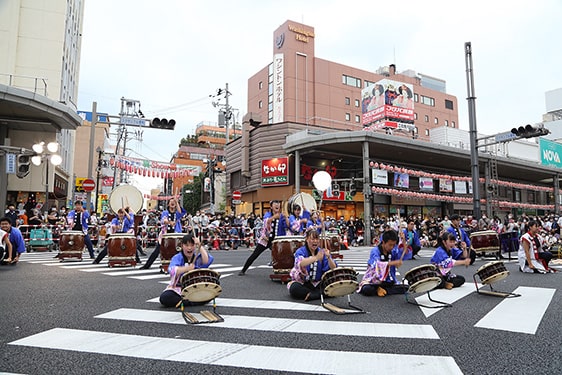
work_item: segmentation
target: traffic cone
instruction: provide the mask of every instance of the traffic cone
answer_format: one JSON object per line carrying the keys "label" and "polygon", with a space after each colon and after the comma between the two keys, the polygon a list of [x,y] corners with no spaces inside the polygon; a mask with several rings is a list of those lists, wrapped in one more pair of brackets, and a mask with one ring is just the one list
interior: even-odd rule
{"label": "traffic cone", "polygon": [[343,240],[343,244],[344,244],[346,249],[349,249],[348,243],[347,234],[344,234]]}

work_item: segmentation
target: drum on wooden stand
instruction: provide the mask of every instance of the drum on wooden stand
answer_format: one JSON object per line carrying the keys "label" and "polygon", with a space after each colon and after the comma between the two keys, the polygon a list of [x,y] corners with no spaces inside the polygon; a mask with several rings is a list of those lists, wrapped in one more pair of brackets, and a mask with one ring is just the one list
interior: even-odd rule
{"label": "drum on wooden stand", "polygon": [[83,232],[79,231],[63,231],[60,235],[59,244],[60,252],[59,257],[61,261],[67,258],[76,258],[82,261],[82,255],[85,244],[84,239],[85,236]]}
{"label": "drum on wooden stand", "polygon": [[[473,276],[473,278],[477,292],[477,293],[502,297],[516,297],[520,296],[519,294],[504,292],[497,291],[493,289],[492,284],[501,281],[505,279],[509,276],[509,272],[502,261],[494,261],[485,264],[479,268]],[[490,291],[482,290],[480,289],[477,281],[475,280],[477,275],[480,279],[482,285],[489,285]]]}
{"label": "drum on wooden stand", "polygon": [[182,275],[180,281],[182,288],[181,294],[183,299],[192,302],[205,302],[210,301],[217,297],[222,291],[219,280],[220,274],[214,270],[206,268],[201,268],[189,271]]}
{"label": "drum on wooden stand", "polygon": [[489,230],[485,231],[481,231],[470,233],[470,239],[472,246],[473,250],[477,253],[482,253],[489,252],[496,253],[499,257],[500,246],[500,242],[498,233],[494,231]]}
{"label": "drum on wooden stand", "polygon": [[325,234],[320,234],[320,247],[325,248],[329,250],[332,258],[344,258],[340,253],[341,243],[339,234],[326,232]]}
{"label": "drum on wooden stand", "polygon": [[172,257],[182,250],[182,243],[181,245],[182,238],[186,235],[183,233],[166,233],[162,235],[162,240],[160,246],[160,252],[161,264],[160,268],[162,272],[166,273]]}
{"label": "drum on wooden stand", "polygon": [[305,245],[305,236],[276,236],[273,241],[271,250],[272,260],[273,274],[270,275],[270,279],[280,280],[285,283],[291,279],[289,274],[294,265],[295,260],[294,258],[294,254],[297,249]]}
{"label": "drum on wooden stand", "polygon": [[108,255],[108,263],[110,267],[118,265],[129,265],[136,266],[136,238],[133,234],[125,233],[116,233],[110,235],[107,241]]}
{"label": "drum on wooden stand", "polygon": [[[406,293],[406,302],[419,306],[430,308],[452,307],[450,304],[432,299],[429,292],[433,290],[441,283],[441,278],[435,265],[430,264],[414,267],[404,274],[404,279],[408,284],[408,289]],[[411,301],[409,298],[410,293],[427,293],[429,300],[438,304],[436,305],[427,305],[421,304],[415,301]]]}

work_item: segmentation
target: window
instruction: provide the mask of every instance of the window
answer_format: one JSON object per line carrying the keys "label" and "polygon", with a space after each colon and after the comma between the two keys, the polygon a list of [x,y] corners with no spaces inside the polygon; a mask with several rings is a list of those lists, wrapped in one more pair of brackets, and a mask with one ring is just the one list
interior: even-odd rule
{"label": "window", "polygon": [[360,101],[357,99],[355,99],[355,107],[359,107],[360,105]]}
{"label": "window", "polygon": [[445,120],[444,124],[447,128],[449,125],[449,124],[448,120]]}
{"label": "window", "polygon": [[350,121],[351,117],[351,114],[350,113],[346,113],[345,115],[345,119],[346,121]]}
{"label": "window", "polygon": [[429,117],[430,116],[426,115],[424,117],[425,122],[429,122]]}
{"label": "window", "polygon": [[259,89],[261,90],[263,87],[263,83],[261,80],[258,85]]}
{"label": "window", "polygon": [[364,80],[364,88],[368,87],[368,86],[376,84],[374,83],[376,82],[367,81],[369,80]]}
{"label": "window", "polygon": [[454,103],[450,100],[447,100],[446,98],[445,103],[445,108],[448,109],[452,110],[454,109],[453,104]]}
{"label": "window", "polygon": [[360,88],[361,86],[361,79],[345,75],[342,75],[342,83],[349,86]]}
{"label": "window", "polygon": [[430,106],[435,106],[435,102],[434,98],[428,97],[422,95],[421,98],[421,103]]}
{"label": "window", "polygon": [[438,118],[436,116],[434,119],[434,124],[436,124],[436,126],[439,122]]}
{"label": "window", "polygon": [[258,103],[258,108],[260,108],[260,110],[263,106],[263,102],[261,99]]}
{"label": "window", "polygon": [[355,115],[355,121],[356,123],[360,123],[361,119],[360,115]]}
{"label": "window", "polygon": [[414,120],[417,120],[418,118],[418,114],[416,113],[414,113]]}
{"label": "window", "polygon": [[425,129],[425,136],[429,136],[429,129]]}
{"label": "window", "polygon": [[419,95],[415,93],[414,94],[414,102],[419,102]]}
{"label": "window", "polygon": [[455,128],[455,123],[453,120],[451,123],[451,127],[454,128]]}
{"label": "window", "polygon": [[350,98],[349,97],[345,97],[345,105],[350,105]]}

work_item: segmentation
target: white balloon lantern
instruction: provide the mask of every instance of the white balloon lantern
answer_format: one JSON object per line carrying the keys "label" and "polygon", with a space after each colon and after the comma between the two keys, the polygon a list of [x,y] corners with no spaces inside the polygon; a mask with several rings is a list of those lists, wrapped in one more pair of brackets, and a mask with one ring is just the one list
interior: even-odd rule
{"label": "white balloon lantern", "polygon": [[322,192],[326,191],[331,185],[332,179],[332,178],[328,172],[324,171],[318,171],[313,175],[312,180],[313,184],[316,189]]}

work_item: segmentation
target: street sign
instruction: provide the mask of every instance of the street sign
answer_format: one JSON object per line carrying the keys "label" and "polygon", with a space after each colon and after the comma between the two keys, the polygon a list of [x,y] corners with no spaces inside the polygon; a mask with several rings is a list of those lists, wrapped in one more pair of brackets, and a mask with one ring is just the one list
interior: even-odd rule
{"label": "street sign", "polygon": [[232,196],[232,204],[241,204],[241,200],[242,194],[240,191],[233,191]]}
{"label": "street sign", "polygon": [[498,142],[505,142],[510,141],[518,137],[516,135],[510,131],[508,132],[500,133],[496,135],[495,136],[495,141]]}
{"label": "street sign", "polygon": [[121,119],[121,124],[125,125],[138,126],[142,127],[146,126],[146,119],[142,118],[131,117],[125,116],[121,116],[120,121]]}
{"label": "street sign", "polygon": [[84,191],[89,192],[93,191],[95,188],[95,181],[91,179],[85,179],[82,183],[82,187]]}

